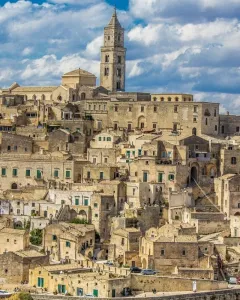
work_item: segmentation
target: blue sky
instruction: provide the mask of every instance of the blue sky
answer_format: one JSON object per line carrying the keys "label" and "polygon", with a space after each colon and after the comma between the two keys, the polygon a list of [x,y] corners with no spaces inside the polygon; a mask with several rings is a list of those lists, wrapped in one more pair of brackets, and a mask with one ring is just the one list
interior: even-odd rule
{"label": "blue sky", "polygon": [[221,112],[229,111],[240,115],[240,0],[221,1],[217,0],[87,0],[15,0],[6,1],[0,0],[0,87],[5,87],[16,81],[22,85],[53,85],[60,83],[60,78],[63,73],[79,67],[90,71],[99,76],[99,57],[103,34],[103,27],[108,23],[112,13],[114,3],[117,7],[119,18],[126,31],[127,63],[127,90],[134,91],[194,93],[196,101],[204,101],[221,102]]}

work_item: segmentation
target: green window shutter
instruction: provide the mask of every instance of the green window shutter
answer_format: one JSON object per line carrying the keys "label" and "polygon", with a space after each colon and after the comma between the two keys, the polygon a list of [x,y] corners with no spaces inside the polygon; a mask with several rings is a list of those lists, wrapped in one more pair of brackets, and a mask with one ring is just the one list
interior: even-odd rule
{"label": "green window shutter", "polygon": [[89,204],[88,199],[86,197],[84,200],[84,206],[88,206]]}
{"label": "green window shutter", "polygon": [[163,182],[163,173],[158,173],[158,182],[161,182],[159,183]]}
{"label": "green window shutter", "polygon": [[26,177],[30,177],[31,175],[31,170],[30,169],[26,169]]}
{"label": "green window shutter", "polygon": [[71,247],[71,243],[68,241],[66,241],[66,247],[70,247],[69,248]]}
{"label": "green window shutter", "polygon": [[52,238],[53,241],[56,241],[57,240],[57,236],[55,235],[53,235]]}
{"label": "green window shutter", "polygon": [[100,172],[100,178],[101,180],[104,179],[104,173],[102,172]]}
{"label": "green window shutter", "polygon": [[42,178],[42,174],[41,170],[37,170],[37,178],[40,179]]}
{"label": "green window shutter", "polygon": [[75,198],[75,205],[79,205],[79,198]]}
{"label": "green window shutter", "polygon": [[41,280],[39,279],[42,279],[38,277],[37,286],[40,287],[41,287]]}
{"label": "green window shutter", "polygon": [[147,182],[148,180],[148,173],[144,172],[143,175],[143,182]]}
{"label": "green window shutter", "polygon": [[90,179],[91,178],[91,174],[89,170],[87,173],[87,178]]}
{"label": "green window shutter", "polygon": [[6,168],[2,168],[1,174],[2,176],[6,176]]}
{"label": "green window shutter", "polygon": [[58,293],[61,294],[62,292],[62,287],[59,283],[58,285]]}
{"label": "green window shutter", "polygon": [[99,141],[103,140],[101,139],[103,138],[99,137]]}
{"label": "green window shutter", "polygon": [[107,137],[107,141],[111,141],[111,137]]}
{"label": "green window shutter", "polygon": [[141,156],[142,152],[142,150],[140,148],[138,151],[138,156]]}
{"label": "green window shutter", "polygon": [[18,174],[18,169],[13,169],[12,175],[15,176],[19,175]]}
{"label": "green window shutter", "polygon": [[72,171],[68,170],[66,172],[66,178],[71,178],[71,172]]}
{"label": "green window shutter", "polygon": [[62,285],[62,293],[65,294],[66,290],[66,286],[64,285]]}

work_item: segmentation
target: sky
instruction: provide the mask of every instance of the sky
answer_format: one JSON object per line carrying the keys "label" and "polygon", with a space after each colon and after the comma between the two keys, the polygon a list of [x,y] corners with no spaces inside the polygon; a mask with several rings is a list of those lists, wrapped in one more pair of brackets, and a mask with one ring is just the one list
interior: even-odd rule
{"label": "sky", "polygon": [[113,6],[116,5],[120,22],[125,29],[127,56],[127,67],[126,90],[158,93],[193,93],[196,101],[204,101],[219,102],[221,106],[221,113],[240,114],[240,0],[99,0],[0,0],[0,87],[8,87],[14,82],[24,85],[59,85],[62,74],[80,67],[93,73],[99,78],[100,47],[103,43],[103,29],[110,20],[113,10]]}

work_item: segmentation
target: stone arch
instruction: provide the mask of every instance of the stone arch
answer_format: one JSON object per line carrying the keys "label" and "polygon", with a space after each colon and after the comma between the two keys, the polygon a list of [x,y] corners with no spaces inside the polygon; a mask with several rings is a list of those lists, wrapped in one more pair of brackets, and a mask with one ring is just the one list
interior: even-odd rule
{"label": "stone arch", "polygon": [[140,116],[138,119],[138,128],[144,129],[145,127],[146,129],[146,117],[144,116]]}
{"label": "stone arch", "polygon": [[17,183],[12,183],[11,185],[11,189],[18,189],[18,187]]}
{"label": "stone arch", "polygon": [[87,220],[87,214],[85,210],[80,210],[78,214],[78,217],[83,220]]}
{"label": "stone arch", "polygon": [[142,261],[142,268],[145,269],[147,268],[147,262],[145,258],[143,258]]}
{"label": "stone arch", "polygon": [[92,251],[88,251],[90,252],[86,253],[86,256],[90,259],[94,258],[93,257],[93,255]]}
{"label": "stone arch", "polygon": [[41,96],[41,100],[44,100],[42,101],[46,100],[46,98],[45,94],[42,94]]}
{"label": "stone arch", "polygon": [[21,221],[17,221],[14,223],[14,227],[17,228],[23,228],[23,223]]}

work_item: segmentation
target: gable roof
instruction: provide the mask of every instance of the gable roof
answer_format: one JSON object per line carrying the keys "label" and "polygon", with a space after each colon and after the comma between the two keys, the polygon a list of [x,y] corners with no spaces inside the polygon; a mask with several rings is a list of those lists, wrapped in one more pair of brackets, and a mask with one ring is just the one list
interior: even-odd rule
{"label": "gable roof", "polygon": [[96,77],[95,75],[89,72],[79,68],[80,69],[77,69],[66,73],[61,77],[77,77],[81,76],[92,77]]}

